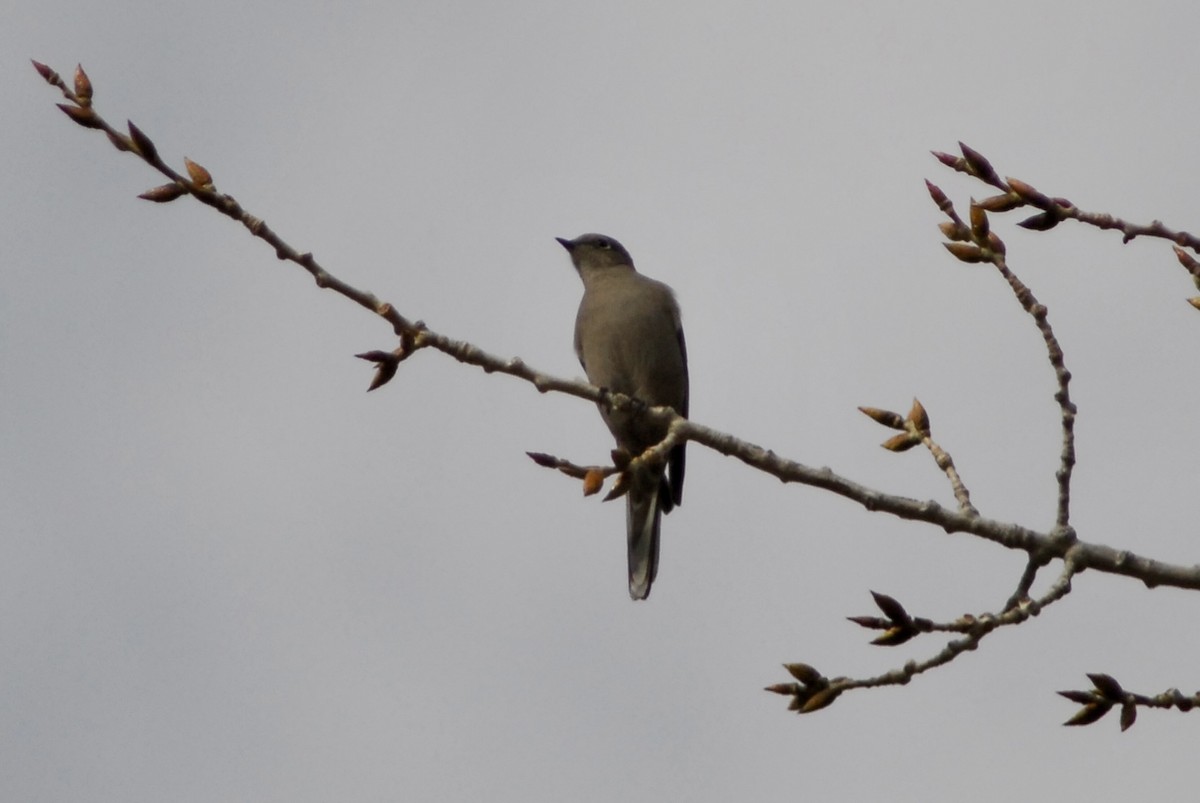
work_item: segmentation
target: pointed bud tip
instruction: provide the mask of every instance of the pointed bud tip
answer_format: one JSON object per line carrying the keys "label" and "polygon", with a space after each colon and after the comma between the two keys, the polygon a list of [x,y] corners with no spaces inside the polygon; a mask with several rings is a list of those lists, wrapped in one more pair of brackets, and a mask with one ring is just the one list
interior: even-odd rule
{"label": "pointed bud tip", "polygon": [[957,169],[961,161],[961,157],[956,156],[945,152],[937,151],[931,151],[931,154],[939,161],[946,166]]}
{"label": "pointed bud tip", "polygon": [[904,428],[903,418],[897,413],[890,411],[872,407],[858,406],[858,410],[876,422],[889,428],[900,430]]}
{"label": "pointed bud tip", "polygon": [[885,615],[893,622],[907,624],[910,620],[910,616],[902,605],[895,598],[885,594],[871,590],[870,592],[876,604]]}
{"label": "pointed bud tip", "polygon": [[999,177],[990,162],[979,152],[960,141],[959,146],[965,160],[973,173],[978,177],[990,183],[999,182]]}
{"label": "pointed bud tip", "polygon": [[882,447],[890,451],[899,453],[909,450],[919,442],[913,438],[913,436],[906,432],[902,432],[890,438],[881,444]]}
{"label": "pointed bud tip", "polygon": [[810,685],[818,682],[823,679],[820,672],[810,665],[800,662],[792,663],[783,664],[784,669],[797,680],[806,685]]}
{"label": "pointed bud tip", "polygon": [[77,105],[60,103],[56,105],[69,117],[78,124],[86,128],[98,129],[102,127],[90,106],[81,106]]}
{"label": "pointed bud tip", "polygon": [[996,213],[1007,212],[1024,204],[1021,198],[1014,192],[990,196],[979,201],[979,206],[989,212]]}
{"label": "pointed bud tip", "polygon": [[[526,455],[538,465],[544,467],[553,467],[557,465],[557,460],[550,455],[543,453],[526,451]],[[361,357],[364,355],[355,355]]]}
{"label": "pointed bud tip", "polygon": [[1120,728],[1122,732],[1127,731],[1135,723],[1137,714],[1137,706],[1131,702],[1123,705],[1120,720]]}
{"label": "pointed bud tip", "polygon": [[1111,708],[1111,705],[1099,703],[1090,703],[1085,705],[1064,723],[1065,726],[1083,726],[1092,724],[1105,716]]}
{"label": "pointed bud tip", "polygon": [[930,431],[930,421],[928,413],[918,399],[914,397],[907,419],[912,422],[919,431],[926,433]]}
{"label": "pointed bud tip", "polygon": [[32,64],[43,79],[52,84],[58,83],[58,73],[47,65],[32,59],[31,60]]}
{"label": "pointed bud tip", "polygon": [[185,194],[185,190],[174,183],[168,183],[153,188],[142,193],[136,197],[158,203],[165,203],[173,201]]}
{"label": "pointed bud tip", "polygon": [[144,158],[149,161],[154,161],[157,157],[157,150],[152,140],[131,121],[127,121],[127,126],[131,140],[137,151]]}
{"label": "pointed bud tip", "polygon": [[80,64],[77,64],[74,75],[74,88],[75,94],[79,101],[85,105],[89,104],[92,98],[93,90],[90,80]]}
{"label": "pointed bud tip", "polygon": [[827,688],[813,694],[799,709],[800,713],[811,713],[829,706],[840,696],[841,690],[835,690],[831,688]]}
{"label": "pointed bud tip", "polygon": [[1125,694],[1124,690],[1118,681],[1112,676],[1106,673],[1087,673],[1087,677],[1091,680],[1096,690],[1102,694],[1106,699],[1113,700],[1120,700]]}
{"label": "pointed bud tip", "polygon": [[1052,213],[1048,212],[1043,212],[1020,221],[1017,225],[1028,230],[1035,231],[1047,231],[1058,225],[1060,218]]}
{"label": "pointed bud tip", "polygon": [[209,171],[199,164],[184,156],[185,166],[191,180],[197,185],[203,188],[211,189],[213,185],[213,180]]}
{"label": "pointed bud tip", "polygon": [[970,231],[967,227],[956,221],[952,220],[947,220],[938,224],[939,229],[946,238],[951,241],[968,241],[971,235]]}
{"label": "pointed bud tip", "polygon": [[926,187],[929,194],[937,206],[941,209],[950,205],[950,202],[944,191],[937,185],[928,180],[925,180]]}
{"label": "pointed bud tip", "polygon": [[782,695],[793,695],[798,693],[801,689],[796,683],[778,683],[764,688],[763,690],[769,692]]}
{"label": "pointed bud tip", "polygon": [[978,263],[986,261],[987,259],[982,250],[977,246],[973,244],[964,242],[947,242],[942,244],[952,255],[961,261],[969,263]]}

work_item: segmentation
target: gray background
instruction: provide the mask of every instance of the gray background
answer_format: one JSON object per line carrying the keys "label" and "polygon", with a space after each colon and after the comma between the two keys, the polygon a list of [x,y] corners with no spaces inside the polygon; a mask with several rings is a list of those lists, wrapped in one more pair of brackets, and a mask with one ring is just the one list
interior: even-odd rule
{"label": "gray background", "polygon": [[[559,374],[580,376],[569,344],[580,285],[555,237],[596,230],[621,238],[643,271],[676,287],[686,317],[694,419],[893,492],[953,501],[929,455],[881,451],[887,432],[855,412],[860,403],[903,410],[919,395],[985,514],[1046,528],[1053,518],[1059,423],[1040,337],[992,268],[959,264],[943,252],[922,178],[933,178],[961,204],[986,189],[939,166],[927,153],[966,140],[1011,174],[1087,208],[1197,228],[1194,3],[695,3],[44,3],[5,4],[0,42],[2,276],[0,306],[0,798],[12,801],[112,801],[1192,799],[1198,718],[1148,712],[1123,736],[1114,721],[1066,731],[1073,706],[1052,694],[1105,670],[1139,691],[1198,685],[1197,596],[1088,573],[1064,603],[910,687],[855,694],[802,719],[760,687],[786,679],[779,662],[804,660],[831,674],[871,674],[939,649],[937,638],[883,651],[841,617],[873,612],[869,588],[897,595],[914,613],[942,619],[997,608],[1012,590],[1024,560],[978,540],[869,514],[836,497],[779,482],[693,446],[684,507],[666,520],[662,568],[650,602],[631,604],[624,585],[623,507],[580,498],[578,485],[529,463],[524,450],[545,450],[587,463],[605,458],[610,438],[590,405],[422,353],[384,391],[364,395],[370,369],[351,354],[392,344],[382,322],[311,282],[234,224],[191,201],[156,207],[133,197],[161,179],[63,117],[26,59],[90,70],[101,114],[139,123],[174,165],[188,155],[298,248],[436,329]],[[1068,224],[1046,236],[1019,231],[997,219],[1014,267],[1049,307],[1069,360],[1080,410],[1075,522],[1083,537],[1185,564],[1195,562],[1199,316],[1182,299],[1196,292],[1163,242],[1134,242]]]}

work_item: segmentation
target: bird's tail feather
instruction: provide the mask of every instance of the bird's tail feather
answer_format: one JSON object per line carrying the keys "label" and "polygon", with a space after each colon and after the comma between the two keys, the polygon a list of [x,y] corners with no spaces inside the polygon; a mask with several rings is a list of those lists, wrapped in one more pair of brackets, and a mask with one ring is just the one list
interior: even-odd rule
{"label": "bird's tail feather", "polygon": [[646,599],[656,575],[659,553],[660,523],[661,514],[659,505],[660,497],[658,486],[648,492],[644,489],[631,489],[627,495],[627,522],[629,590],[631,598],[635,600]]}

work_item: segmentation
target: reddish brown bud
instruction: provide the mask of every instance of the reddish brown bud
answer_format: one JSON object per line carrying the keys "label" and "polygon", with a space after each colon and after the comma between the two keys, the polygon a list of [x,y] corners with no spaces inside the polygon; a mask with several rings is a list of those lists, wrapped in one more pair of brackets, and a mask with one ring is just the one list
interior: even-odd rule
{"label": "reddish brown bud", "polygon": [[157,151],[153,141],[135,125],[131,121],[127,121],[130,137],[136,151],[148,161],[153,161],[157,159]]}
{"label": "reddish brown bud", "polygon": [[81,65],[77,65],[74,76],[74,90],[76,97],[81,105],[86,106],[90,105],[93,94],[93,88],[90,80]]}
{"label": "reddish brown bud", "polygon": [[826,688],[813,694],[800,708],[800,713],[810,713],[824,708],[832,704],[841,693],[841,689],[837,690],[830,688]]}
{"label": "reddish brown bud", "polygon": [[955,241],[966,241],[970,239],[970,231],[964,224],[951,220],[939,223],[939,228],[942,233],[948,240]]}
{"label": "reddish brown bud", "polygon": [[148,190],[138,195],[139,198],[159,203],[164,203],[172,201],[187,193],[186,190],[174,183],[168,183]]}
{"label": "reddish brown bud", "polygon": [[972,199],[969,210],[969,216],[971,227],[976,237],[982,238],[986,237],[989,231],[989,224],[986,211]]}
{"label": "reddish brown bud", "polygon": [[61,79],[57,72],[48,66],[35,60],[31,60],[32,64],[44,80],[53,85],[60,85]]}
{"label": "reddish brown bud", "polygon": [[70,104],[56,104],[64,113],[74,121],[84,127],[93,129],[102,127],[94,112],[90,107],[78,106]]}
{"label": "reddish brown bud", "polygon": [[999,237],[993,229],[987,236],[987,247],[991,250],[1002,255],[1006,253],[1006,247],[1004,243]]}
{"label": "reddish brown bud", "polygon": [[998,175],[989,161],[981,154],[960,141],[959,147],[972,173],[976,176],[988,183],[995,184],[1001,183]]}
{"label": "reddish brown bud", "polygon": [[1122,707],[1120,719],[1120,727],[1122,732],[1126,731],[1135,723],[1137,714],[1137,706],[1132,702],[1127,702]]}
{"label": "reddish brown bud", "polygon": [[1056,215],[1050,212],[1046,212],[1029,217],[1019,222],[1018,225],[1029,230],[1038,231],[1046,231],[1051,229],[1058,225],[1060,218]]}
{"label": "reddish brown bud", "polygon": [[391,381],[394,377],[397,371],[398,363],[380,363],[377,367],[374,375],[367,390],[369,392],[379,388]]}
{"label": "reddish brown bud", "polygon": [[1034,205],[1040,208],[1045,208],[1052,205],[1052,201],[1046,196],[1027,183],[1015,178],[1009,177],[1007,181],[1010,190],[1018,196],[1021,200]]}
{"label": "reddish brown bud", "polygon": [[906,624],[911,621],[910,616],[901,604],[894,598],[888,595],[872,591],[870,591],[875,602],[882,612],[887,616],[890,621],[900,624]]}
{"label": "reddish brown bud", "polygon": [[961,242],[942,243],[946,249],[959,260],[970,263],[977,263],[987,261],[986,257],[980,248],[972,244]]}
{"label": "reddish brown bud", "polygon": [[583,484],[583,494],[585,497],[594,495],[602,489],[604,481],[604,475],[602,471],[595,469],[589,469],[584,477]]}
{"label": "reddish brown bud", "polygon": [[823,679],[822,675],[813,667],[804,663],[789,663],[782,666],[797,680],[806,685],[810,685],[817,683]]}
{"label": "reddish brown bud", "polygon": [[1003,194],[991,196],[978,202],[979,206],[989,212],[996,213],[1006,212],[1023,205],[1024,201],[1019,196],[1014,193],[1008,192]]}
{"label": "reddish brown bud", "polygon": [[388,352],[377,350],[364,353],[356,354],[356,357],[375,363],[376,372],[368,388],[368,393],[388,383],[396,373],[400,362],[408,356],[400,351]]}
{"label": "reddish brown bud", "polygon": [[960,157],[940,151],[931,151],[932,154],[943,164],[953,169],[959,170],[963,170],[967,167],[965,161]]}
{"label": "reddish brown bud", "polygon": [[1111,701],[1119,701],[1123,698],[1125,693],[1118,681],[1110,675],[1103,673],[1088,673],[1087,676],[1092,682],[1097,691],[1105,698]]}
{"label": "reddish brown bud", "polygon": [[210,173],[202,166],[186,157],[185,156],[184,160],[187,171],[192,181],[197,185],[206,189],[211,189],[213,185],[213,181]]}
{"label": "reddish brown bud", "polygon": [[1182,248],[1176,245],[1173,249],[1178,260],[1182,266],[1195,276],[1200,276],[1200,263]]}
{"label": "reddish brown bud", "polygon": [[927,180],[925,180],[928,192],[940,211],[953,217],[953,205],[945,194],[938,186]]}
{"label": "reddish brown bud", "polygon": [[888,629],[885,633],[870,642],[874,646],[897,646],[907,642],[917,635],[917,631],[909,626],[902,626],[898,625]]}
{"label": "reddish brown bud", "polygon": [[924,434],[930,432],[930,420],[927,412],[918,399],[914,398],[913,403],[907,416],[907,420],[912,422],[917,429]]}
{"label": "reddish brown bud", "polygon": [[881,446],[889,451],[898,452],[902,452],[906,451],[920,442],[912,437],[909,433],[905,432],[896,435],[882,443]]}
{"label": "reddish brown bud", "polygon": [[781,683],[765,687],[764,690],[770,692],[782,695],[795,695],[802,692],[802,688],[797,683]]}
{"label": "reddish brown bud", "polygon": [[1090,703],[1084,706],[1063,724],[1067,726],[1081,726],[1093,724],[1107,714],[1111,708],[1111,704],[1101,703]]}
{"label": "reddish brown bud", "polygon": [[894,412],[870,407],[860,407],[858,409],[873,420],[889,428],[900,430],[904,429],[904,420],[900,415]]}

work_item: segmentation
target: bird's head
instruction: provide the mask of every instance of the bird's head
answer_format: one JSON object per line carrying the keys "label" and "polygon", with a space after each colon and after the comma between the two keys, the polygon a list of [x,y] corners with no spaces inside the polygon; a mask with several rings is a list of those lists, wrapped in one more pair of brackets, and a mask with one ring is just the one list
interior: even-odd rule
{"label": "bird's head", "polygon": [[604,235],[590,233],[581,235],[571,240],[556,238],[559,243],[567,250],[576,268],[581,272],[621,266],[633,268],[633,261],[626,249],[616,240]]}

